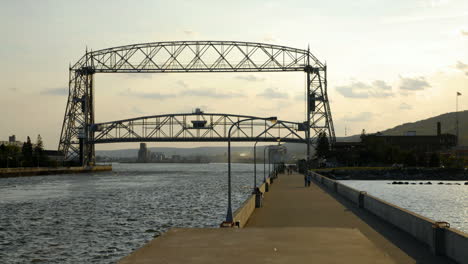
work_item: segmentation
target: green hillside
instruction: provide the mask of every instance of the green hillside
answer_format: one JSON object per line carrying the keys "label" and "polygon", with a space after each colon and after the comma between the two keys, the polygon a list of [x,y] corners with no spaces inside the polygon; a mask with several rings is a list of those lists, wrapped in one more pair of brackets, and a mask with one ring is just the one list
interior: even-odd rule
{"label": "green hillside", "polygon": [[[451,112],[453,113],[448,113],[411,123],[406,123],[381,132],[385,135],[404,135],[408,131],[416,131],[416,135],[437,135],[437,122],[441,122],[442,133],[456,134],[456,112]],[[463,111],[458,113],[459,123],[459,145],[468,146],[468,111]]]}

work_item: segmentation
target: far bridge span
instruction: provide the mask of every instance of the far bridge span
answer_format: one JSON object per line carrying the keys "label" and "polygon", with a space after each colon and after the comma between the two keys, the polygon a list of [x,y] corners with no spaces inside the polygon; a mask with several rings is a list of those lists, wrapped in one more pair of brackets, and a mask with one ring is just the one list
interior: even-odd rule
{"label": "far bridge span", "polygon": [[[234,125],[231,135],[231,141],[256,142],[277,142],[306,143],[305,131],[306,125],[302,123],[297,123],[279,120],[273,123],[254,116],[237,115],[213,113],[206,113],[199,111],[193,113],[157,115],[141,117],[116,121],[95,124],[90,127],[96,136],[89,142],[94,144],[105,143],[128,142],[222,142],[228,141],[228,132],[230,127]],[[233,125],[246,118],[252,118],[252,120]]]}

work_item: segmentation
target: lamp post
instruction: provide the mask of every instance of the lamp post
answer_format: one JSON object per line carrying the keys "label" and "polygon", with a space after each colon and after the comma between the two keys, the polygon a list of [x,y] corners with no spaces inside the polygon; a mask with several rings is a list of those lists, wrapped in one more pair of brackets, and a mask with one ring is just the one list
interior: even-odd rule
{"label": "lamp post", "polygon": [[[275,177],[276,180],[278,173],[279,165],[276,161],[276,163],[274,163],[274,167]],[[277,140],[278,142],[278,146],[276,150],[276,153],[279,153],[282,149],[281,147],[280,149],[281,145],[281,139],[279,138]]]}
{"label": "lamp post", "polygon": [[231,133],[234,126],[237,126],[242,122],[253,120],[263,120],[267,121],[276,122],[277,121],[277,117],[273,117],[263,118],[251,117],[253,118],[249,118],[237,121],[238,122],[233,123],[229,129],[228,134],[228,206],[226,220],[225,222],[230,223],[234,222],[233,221],[231,197]]}
{"label": "lamp post", "polygon": [[256,188],[256,146],[258,142],[257,140],[254,145],[254,183],[253,192],[255,192]]}
{"label": "lamp post", "polygon": [[[264,149],[264,157],[263,155],[264,166],[263,175],[264,173],[263,182],[264,183],[266,183],[266,163],[265,162],[266,160],[265,155],[266,157],[265,151],[266,153],[266,149],[270,148],[272,146],[266,146]],[[258,142],[257,140],[254,145],[254,175],[255,181],[254,190],[255,192],[256,182],[256,146]],[[268,185],[266,184],[265,191],[268,192]],[[282,139],[278,137],[277,140],[278,142]],[[280,120],[279,122],[281,122]]]}
{"label": "lamp post", "polygon": [[[268,159],[268,164],[269,164],[268,168],[269,178],[271,175],[271,170],[270,168],[272,164],[271,163],[271,150],[269,150]],[[274,173],[276,171],[278,166],[277,165],[276,163],[273,163],[273,169]],[[280,146],[281,140],[280,142],[281,138],[279,138],[277,139],[278,143],[278,146]],[[272,147],[274,146],[268,146],[268,148]],[[275,178],[277,177],[274,177],[271,179]]]}
{"label": "lamp post", "polygon": [[264,149],[264,158],[263,156],[264,164],[264,182],[266,182],[266,175],[265,177],[266,171],[266,149],[268,149],[272,146],[266,146]]}
{"label": "lamp post", "polygon": [[271,150],[269,147],[268,154],[268,177],[272,178],[270,179],[273,180],[273,178],[271,176]]}
{"label": "lamp post", "polygon": [[458,140],[459,136],[459,128],[458,111],[458,96],[459,96],[463,95],[459,92],[457,92],[456,95],[456,133],[457,141],[456,143],[458,147],[459,138]]}

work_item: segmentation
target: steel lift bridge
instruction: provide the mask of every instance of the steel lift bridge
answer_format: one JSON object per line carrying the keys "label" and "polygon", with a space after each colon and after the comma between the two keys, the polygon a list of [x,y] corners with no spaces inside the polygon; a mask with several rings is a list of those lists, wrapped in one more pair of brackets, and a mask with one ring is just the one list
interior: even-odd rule
{"label": "steel lift bridge", "polygon": [[326,133],[332,143],[336,140],[327,92],[326,66],[307,50],[261,43],[230,41],[170,41],[128,45],[88,52],[69,69],[69,92],[58,149],[64,154],[66,160],[78,160],[83,165],[93,165],[95,160],[95,151],[94,144],[103,143],[161,141],[190,141],[194,142],[213,141],[228,141],[227,131],[234,123],[246,118],[256,118],[249,116],[197,112],[185,114],[172,114],[142,117],[103,123],[95,124],[94,75],[100,73],[199,73],[222,72],[305,72],[307,80],[307,121],[300,123],[283,121],[270,124],[263,120],[254,120],[236,125],[231,137],[233,141],[265,141],[276,142],[280,137],[282,142],[298,142],[307,143],[307,157],[310,157],[310,148],[319,133]]}

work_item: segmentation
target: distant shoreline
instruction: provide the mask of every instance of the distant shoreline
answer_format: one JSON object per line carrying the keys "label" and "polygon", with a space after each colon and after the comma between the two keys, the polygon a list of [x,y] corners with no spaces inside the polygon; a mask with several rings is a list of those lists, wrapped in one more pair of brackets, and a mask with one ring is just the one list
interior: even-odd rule
{"label": "distant shoreline", "polygon": [[20,177],[35,176],[53,175],[62,174],[84,173],[91,172],[99,172],[112,171],[112,165],[98,165],[91,167],[60,167],[56,168],[42,167],[20,168],[0,168],[0,178]]}

